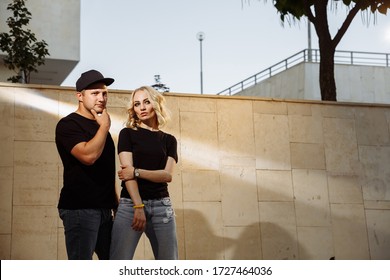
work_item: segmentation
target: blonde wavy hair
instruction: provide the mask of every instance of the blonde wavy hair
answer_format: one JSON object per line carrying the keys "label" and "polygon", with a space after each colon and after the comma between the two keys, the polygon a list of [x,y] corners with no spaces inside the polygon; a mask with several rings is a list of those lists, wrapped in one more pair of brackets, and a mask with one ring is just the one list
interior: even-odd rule
{"label": "blonde wavy hair", "polygon": [[167,107],[165,97],[159,92],[152,87],[148,86],[141,86],[133,91],[130,97],[129,107],[127,110],[128,117],[125,125],[128,128],[136,129],[141,123],[136,114],[134,110],[134,95],[139,91],[144,91],[148,93],[150,101],[157,116],[158,128],[163,127],[171,118],[171,113]]}

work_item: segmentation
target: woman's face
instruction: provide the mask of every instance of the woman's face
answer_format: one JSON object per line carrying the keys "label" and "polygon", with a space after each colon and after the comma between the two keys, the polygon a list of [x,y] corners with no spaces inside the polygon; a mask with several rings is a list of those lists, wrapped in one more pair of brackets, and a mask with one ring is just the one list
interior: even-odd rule
{"label": "woman's face", "polygon": [[144,91],[145,90],[140,90],[135,93],[133,102],[134,106],[134,111],[141,122],[147,123],[156,120],[156,114],[151,102],[148,92]]}

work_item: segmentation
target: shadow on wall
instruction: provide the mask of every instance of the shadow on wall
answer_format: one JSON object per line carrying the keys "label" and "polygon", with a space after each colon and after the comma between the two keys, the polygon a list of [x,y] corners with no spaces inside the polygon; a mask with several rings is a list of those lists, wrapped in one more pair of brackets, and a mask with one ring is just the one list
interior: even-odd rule
{"label": "shadow on wall", "polygon": [[[249,260],[264,259],[263,253],[267,255],[266,259],[277,260],[291,260],[298,259],[298,250],[296,240],[292,237],[290,232],[275,224],[269,223],[257,223],[241,227],[230,227],[214,226],[220,222],[214,220],[215,224],[212,226],[205,214],[195,210],[189,209],[176,209],[177,215],[184,215],[185,235],[183,242],[185,243],[185,256],[181,256],[180,259],[193,260]],[[302,248],[300,253],[305,254]]]}

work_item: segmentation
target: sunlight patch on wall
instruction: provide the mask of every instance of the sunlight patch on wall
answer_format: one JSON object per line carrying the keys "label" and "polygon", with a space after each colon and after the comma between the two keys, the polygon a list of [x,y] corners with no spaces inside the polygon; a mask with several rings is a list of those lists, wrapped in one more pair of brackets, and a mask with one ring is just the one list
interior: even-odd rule
{"label": "sunlight patch on wall", "polygon": [[[59,107],[59,102],[57,99],[53,99],[43,95],[39,91],[35,90],[27,89],[23,90],[23,89],[1,88],[0,91],[0,100],[15,104],[15,106],[19,106],[30,107],[50,114],[58,117]],[[60,105],[67,108],[65,110],[70,110],[71,106],[74,107],[74,105],[65,103]]]}
{"label": "sunlight patch on wall", "polygon": [[[0,88],[0,102],[3,102],[13,104],[16,106],[27,107],[35,109],[52,115],[58,117],[58,119],[64,117],[77,109],[77,104],[65,102],[57,101],[58,97],[54,94],[53,98],[43,95],[40,91],[36,90],[28,89],[18,89],[10,88]],[[111,119],[111,129],[113,136],[116,136],[124,125],[124,120],[120,116],[113,113],[109,112]]]}
{"label": "sunlight patch on wall", "polygon": [[189,169],[219,170],[219,152],[217,147],[212,147],[211,145],[197,141],[193,139],[182,137],[180,143],[181,141],[180,150],[181,148],[182,165]]}

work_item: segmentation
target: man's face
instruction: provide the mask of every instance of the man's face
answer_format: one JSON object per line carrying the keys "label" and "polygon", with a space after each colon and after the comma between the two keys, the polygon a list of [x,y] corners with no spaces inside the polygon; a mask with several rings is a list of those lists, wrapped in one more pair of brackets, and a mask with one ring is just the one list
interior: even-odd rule
{"label": "man's face", "polygon": [[85,89],[83,93],[79,94],[79,100],[83,105],[86,110],[91,111],[93,108],[97,113],[101,113],[106,107],[107,102],[108,98],[108,91],[106,85],[103,83],[98,83],[91,85],[89,88]]}

